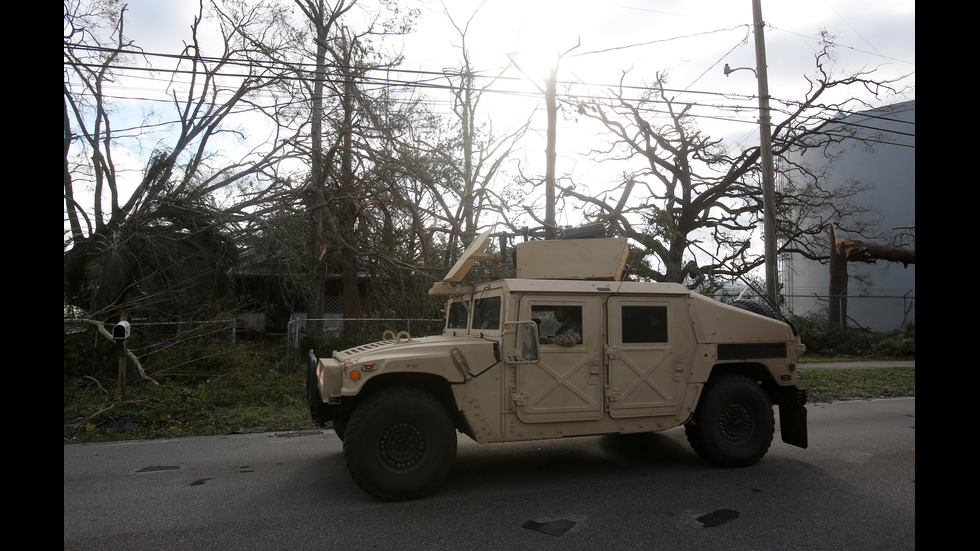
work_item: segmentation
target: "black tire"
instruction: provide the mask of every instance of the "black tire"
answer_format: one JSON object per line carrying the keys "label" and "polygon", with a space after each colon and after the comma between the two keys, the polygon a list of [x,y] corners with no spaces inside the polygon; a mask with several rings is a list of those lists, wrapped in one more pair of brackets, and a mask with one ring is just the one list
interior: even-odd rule
{"label": "black tire", "polygon": [[330,419],[328,407],[324,404],[319,393],[316,369],[318,360],[312,350],[310,350],[308,356],[306,384],[307,397],[312,420],[318,426],[324,426],[326,421]]}
{"label": "black tire", "polygon": [[775,423],[772,405],[762,388],[755,382],[743,376],[726,376],[712,381],[707,384],[691,421],[685,427],[687,438],[695,452],[708,462],[721,467],[745,467],[757,463],[767,452],[773,439]]}
{"label": "black tire", "polygon": [[457,443],[455,427],[445,407],[429,393],[410,387],[394,387],[379,391],[368,398],[353,411],[348,420],[344,432],[344,453],[351,476],[364,491],[384,501],[395,501],[419,498],[434,490],[448,475],[456,455]]}
{"label": "black tire", "polygon": [[737,301],[731,304],[733,306],[767,317],[774,319],[780,319],[778,314],[768,303],[752,301]]}
{"label": "black tire", "polygon": [[347,420],[347,415],[334,415],[332,422],[332,427],[335,433],[342,442],[344,437]]}

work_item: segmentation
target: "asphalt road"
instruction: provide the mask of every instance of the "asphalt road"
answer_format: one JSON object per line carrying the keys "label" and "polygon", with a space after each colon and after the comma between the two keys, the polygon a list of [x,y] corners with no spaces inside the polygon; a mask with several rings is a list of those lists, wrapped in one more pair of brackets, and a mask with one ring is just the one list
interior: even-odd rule
{"label": "asphalt road", "polygon": [[786,445],[777,438],[766,458],[751,468],[729,470],[710,467],[692,452],[681,429],[631,437],[594,437],[482,446],[461,435],[457,462],[446,484],[434,496],[411,502],[382,504],[360,491],[347,474],[339,440],[330,430],[64,445],[64,550],[349,550],[372,549],[477,551],[557,549],[568,550],[910,550],[915,548],[915,398],[882,399],[809,405],[810,446],[805,450]]}

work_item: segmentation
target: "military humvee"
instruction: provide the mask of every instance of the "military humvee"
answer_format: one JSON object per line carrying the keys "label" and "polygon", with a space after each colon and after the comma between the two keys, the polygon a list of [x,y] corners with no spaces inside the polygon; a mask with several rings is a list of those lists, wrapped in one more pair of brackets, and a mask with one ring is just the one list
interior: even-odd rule
{"label": "military humvee", "polygon": [[805,392],[797,387],[796,363],[804,348],[795,329],[766,308],[732,306],[704,297],[679,284],[622,281],[628,248],[625,239],[611,238],[528,241],[516,246],[516,278],[462,285],[463,278],[477,260],[495,260],[500,257],[485,253],[490,231],[479,236],[445,278],[428,292],[447,297],[445,326],[442,335],[418,338],[386,331],[385,340],[318,357],[310,350],[306,387],[314,421],[323,426],[329,421],[341,439],[349,472],[361,489],[382,500],[413,499],[431,491],[447,477],[456,454],[457,430],[480,443],[661,431],[683,425],[692,448],[706,461],[722,467],[744,467],[758,462],[769,449],[774,433],[773,403],[779,407],[782,441],[805,448],[807,444]]}

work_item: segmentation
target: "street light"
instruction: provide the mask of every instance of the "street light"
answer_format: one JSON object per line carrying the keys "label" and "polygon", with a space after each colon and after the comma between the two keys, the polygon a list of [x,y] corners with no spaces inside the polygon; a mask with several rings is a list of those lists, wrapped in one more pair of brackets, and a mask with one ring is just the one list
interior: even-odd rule
{"label": "street light", "polygon": [[732,73],[738,70],[746,69],[747,70],[751,70],[756,76],[758,79],[758,74],[754,68],[748,67],[739,67],[734,69],[730,68],[729,64],[726,63],[723,70],[726,77]]}

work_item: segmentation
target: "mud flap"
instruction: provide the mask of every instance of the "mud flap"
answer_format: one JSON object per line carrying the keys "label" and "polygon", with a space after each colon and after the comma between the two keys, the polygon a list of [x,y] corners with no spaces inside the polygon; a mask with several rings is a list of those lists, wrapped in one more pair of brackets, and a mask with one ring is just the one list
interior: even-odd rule
{"label": "mud flap", "polygon": [[779,404],[780,430],[782,439],[785,443],[805,449],[808,445],[807,426],[807,413],[806,409],[803,405],[793,404]]}

